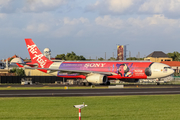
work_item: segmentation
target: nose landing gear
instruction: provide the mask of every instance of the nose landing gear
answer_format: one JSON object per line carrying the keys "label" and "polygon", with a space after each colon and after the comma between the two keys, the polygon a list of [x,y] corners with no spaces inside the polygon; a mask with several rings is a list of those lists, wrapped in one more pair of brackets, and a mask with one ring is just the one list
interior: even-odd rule
{"label": "nose landing gear", "polygon": [[156,82],[156,85],[160,85],[160,83],[158,82]]}
{"label": "nose landing gear", "polygon": [[160,79],[158,78],[157,77],[156,84],[156,85],[160,85],[160,81],[159,83]]}

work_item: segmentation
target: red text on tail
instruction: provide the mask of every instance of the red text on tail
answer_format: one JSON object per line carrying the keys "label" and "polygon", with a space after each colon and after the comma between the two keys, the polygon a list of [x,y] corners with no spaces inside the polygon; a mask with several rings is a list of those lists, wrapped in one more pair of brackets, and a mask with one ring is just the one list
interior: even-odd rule
{"label": "red text on tail", "polygon": [[53,62],[48,59],[45,57],[34,43],[32,40],[33,39],[28,38],[26,39],[25,40],[26,44],[29,54],[31,58],[32,63],[38,63],[38,67],[41,68],[49,68],[49,67]]}

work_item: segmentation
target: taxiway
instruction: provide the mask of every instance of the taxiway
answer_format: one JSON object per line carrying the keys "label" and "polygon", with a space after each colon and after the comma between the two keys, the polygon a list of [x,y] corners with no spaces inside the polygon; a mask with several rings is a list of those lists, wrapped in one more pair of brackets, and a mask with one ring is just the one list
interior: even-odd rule
{"label": "taxiway", "polygon": [[48,97],[59,96],[63,97],[68,96],[107,96],[124,95],[149,95],[172,94],[180,94],[180,87],[175,87],[177,88],[131,88],[113,89],[66,89],[65,91],[65,89],[45,90],[0,90],[0,97],[39,97],[50,96]]}

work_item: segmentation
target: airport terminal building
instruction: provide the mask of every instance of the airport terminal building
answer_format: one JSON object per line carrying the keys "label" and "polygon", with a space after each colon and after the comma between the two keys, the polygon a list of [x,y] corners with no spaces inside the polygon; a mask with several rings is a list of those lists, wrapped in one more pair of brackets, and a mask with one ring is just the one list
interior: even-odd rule
{"label": "airport terminal building", "polygon": [[150,54],[145,58],[143,59],[145,60],[155,62],[169,61],[172,61],[172,57],[171,59],[168,55],[161,51],[155,51]]}

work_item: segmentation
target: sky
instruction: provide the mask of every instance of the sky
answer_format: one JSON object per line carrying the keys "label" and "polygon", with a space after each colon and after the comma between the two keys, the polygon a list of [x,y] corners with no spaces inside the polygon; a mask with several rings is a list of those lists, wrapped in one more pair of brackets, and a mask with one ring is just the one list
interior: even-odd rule
{"label": "sky", "polygon": [[88,59],[93,59],[102,57],[105,58],[105,53],[107,59],[111,57],[116,57],[116,53],[117,45],[127,45],[127,58],[130,52],[132,57],[136,57],[140,52],[140,57],[144,57],[155,51],[162,51],[166,53],[177,51],[180,52],[180,0],[0,0],[0,52],[0,59],[5,59],[14,55],[17,55],[23,58],[30,58],[24,41],[25,38],[31,38],[43,53],[44,48],[51,48],[52,57],[54,57],[58,54],[65,54],[73,51],[78,55],[82,55]]}

